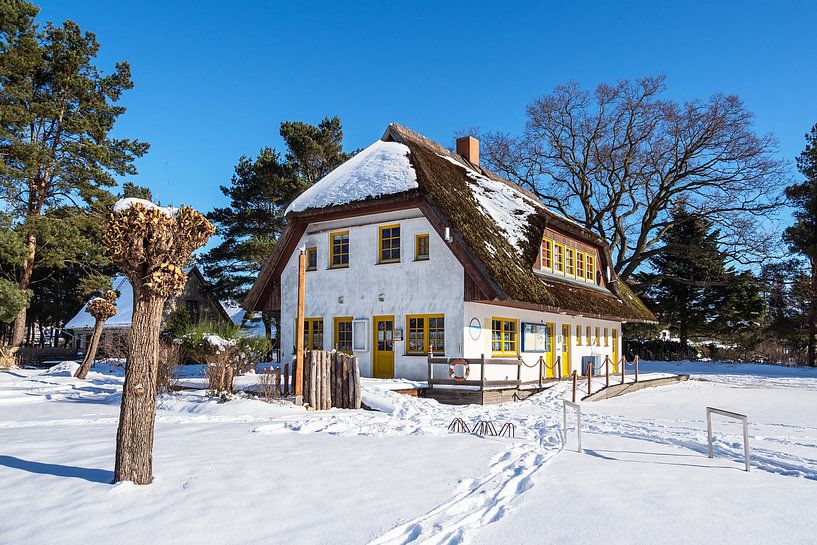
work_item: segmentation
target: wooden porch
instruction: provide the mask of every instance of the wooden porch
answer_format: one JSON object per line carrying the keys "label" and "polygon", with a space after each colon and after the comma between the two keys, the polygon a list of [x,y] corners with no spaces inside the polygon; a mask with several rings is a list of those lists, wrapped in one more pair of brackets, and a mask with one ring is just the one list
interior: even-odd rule
{"label": "wooden porch", "polygon": [[[427,387],[424,392],[424,397],[432,398],[441,403],[455,405],[480,404],[484,405],[523,400],[552,386],[560,380],[572,379],[571,376],[561,377],[559,372],[561,368],[560,358],[549,368],[542,359],[534,366],[538,368],[538,378],[534,380],[522,381],[522,366],[526,365],[521,359],[485,358],[450,358],[429,356],[428,363]],[[434,371],[435,367],[453,365],[468,370],[464,375],[453,378],[435,378]],[[515,367],[510,374],[515,375],[516,379],[490,380],[486,377],[486,372],[492,367],[502,368]],[[472,369],[479,371],[477,380],[469,378]],[[552,369],[557,376],[548,377],[547,369]]]}

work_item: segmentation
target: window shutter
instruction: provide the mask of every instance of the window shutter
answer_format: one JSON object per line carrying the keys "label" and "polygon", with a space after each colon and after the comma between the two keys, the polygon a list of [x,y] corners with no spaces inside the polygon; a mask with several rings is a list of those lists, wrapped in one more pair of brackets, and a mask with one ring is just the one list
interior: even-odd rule
{"label": "window shutter", "polygon": [[368,330],[367,326],[368,320],[364,319],[352,321],[352,351],[362,352],[367,351],[368,347]]}

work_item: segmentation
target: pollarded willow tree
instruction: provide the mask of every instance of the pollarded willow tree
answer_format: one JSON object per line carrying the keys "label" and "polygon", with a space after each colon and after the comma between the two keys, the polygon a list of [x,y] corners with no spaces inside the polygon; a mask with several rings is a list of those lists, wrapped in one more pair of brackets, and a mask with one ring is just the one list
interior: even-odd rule
{"label": "pollarded willow tree", "polygon": [[157,383],[158,354],[162,314],[167,299],[183,290],[187,279],[183,267],[189,260],[193,251],[205,244],[215,230],[212,224],[200,213],[189,207],[173,208],[161,208],[148,201],[140,199],[124,199],[117,202],[108,225],[105,238],[113,262],[129,279],[133,287],[134,305],[118,431],[114,481],[131,481],[137,484],[149,484],[152,480],[152,454]]}
{"label": "pollarded willow tree", "polygon": [[95,359],[105,322],[116,314],[116,307],[117,293],[112,290],[108,290],[100,297],[96,297],[90,301],[87,306],[88,313],[95,318],[95,325],[82,363],[75,374],[75,378],[85,379]]}

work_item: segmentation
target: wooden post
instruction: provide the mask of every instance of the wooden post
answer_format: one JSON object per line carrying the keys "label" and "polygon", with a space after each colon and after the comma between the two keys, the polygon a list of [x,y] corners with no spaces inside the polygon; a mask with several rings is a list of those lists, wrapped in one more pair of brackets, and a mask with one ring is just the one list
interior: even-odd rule
{"label": "wooden post", "polygon": [[354,393],[354,400],[352,408],[356,409],[360,409],[362,400],[361,399],[360,378],[359,362],[356,356],[352,358],[352,368],[354,384],[355,388]]}
{"label": "wooden post", "polygon": [[302,249],[299,254],[298,269],[297,312],[296,319],[295,345],[296,347],[295,392],[295,404],[303,404],[303,377],[304,355],[304,330],[305,324],[304,320],[305,308],[305,268],[306,258],[305,251]]}
{"label": "wooden post", "polygon": [[517,388],[519,388],[521,384],[521,370],[523,363],[521,356],[519,357],[519,361],[517,364],[517,385],[516,383]]}
{"label": "wooden post", "polygon": [[433,385],[433,381],[432,358],[432,352],[430,348],[429,351],[427,360],[428,364],[427,377],[427,384],[430,389]]}
{"label": "wooden post", "polygon": [[562,375],[561,355],[557,357],[556,361],[557,379],[561,381]]}
{"label": "wooden post", "polygon": [[342,392],[342,402],[343,408],[350,409],[349,395],[350,391],[349,386],[349,362],[350,356],[345,355],[342,360],[342,366],[341,368],[342,372],[341,376]]}
{"label": "wooden post", "polygon": [[592,394],[592,379],[593,367],[592,359],[588,359],[587,372],[588,383],[587,388],[588,392],[588,396]]}
{"label": "wooden post", "polygon": [[621,367],[621,383],[624,384],[625,380],[626,356],[622,356]]}
{"label": "wooden post", "polygon": [[332,354],[329,352],[324,352],[324,405],[327,410],[332,408],[331,387],[331,362]]}
{"label": "wooden post", "polygon": [[610,360],[609,355],[605,357],[605,377],[606,387],[609,387],[610,371],[609,367],[610,365]]}
{"label": "wooden post", "polygon": [[576,403],[577,389],[578,373],[575,369],[572,373],[572,383],[573,381],[572,390],[572,402]]}
{"label": "wooden post", "polygon": [[284,391],[284,396],[287,397],[290,395],[290,384],[289,375],[290,375],[289,371],[290,367],[289,364],[284,364],[283,369]]}
{"label": "wooden post", "polygon": [[310,363],[310,352],[306,351],[304,353],[304,369],[303,376],[304,386],[303,390],[304,392],[304,396],[303,403],[308,406],[311,403],[309,387],[310,375],[310,371],[309,367]]}
{"label": "wooden post", "polygon": [[639,358],[637,354],[636,354],[634,358],[634,379],[635,383],[638,383],[638,370]]}
{"label": "wooden post", "polygon": [[481,354],[481,358],[480,367],[481,371],[480,386],[480,390],[483,391],[485,390],[486,381],[485,372],[485,358],[484,354]]}
{"label": "wooden post", "polygon": [[544,360],[543,356],[540,356],[539,361],[539,378],[538,385],[539,383],[539,388],[542,388],[543,383],[544,367]]}

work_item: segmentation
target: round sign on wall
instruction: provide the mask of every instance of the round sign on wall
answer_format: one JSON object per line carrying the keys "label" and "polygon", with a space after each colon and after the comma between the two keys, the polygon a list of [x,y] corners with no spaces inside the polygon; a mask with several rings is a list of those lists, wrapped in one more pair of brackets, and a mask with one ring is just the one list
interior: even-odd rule
{"label": "round sign on wall", "polygon": [[474,340],[479,340],[481,333],[481,326],[480,322],[478,318],[475,317],[470,320],[469,326],[469,331],[470,337]]}

